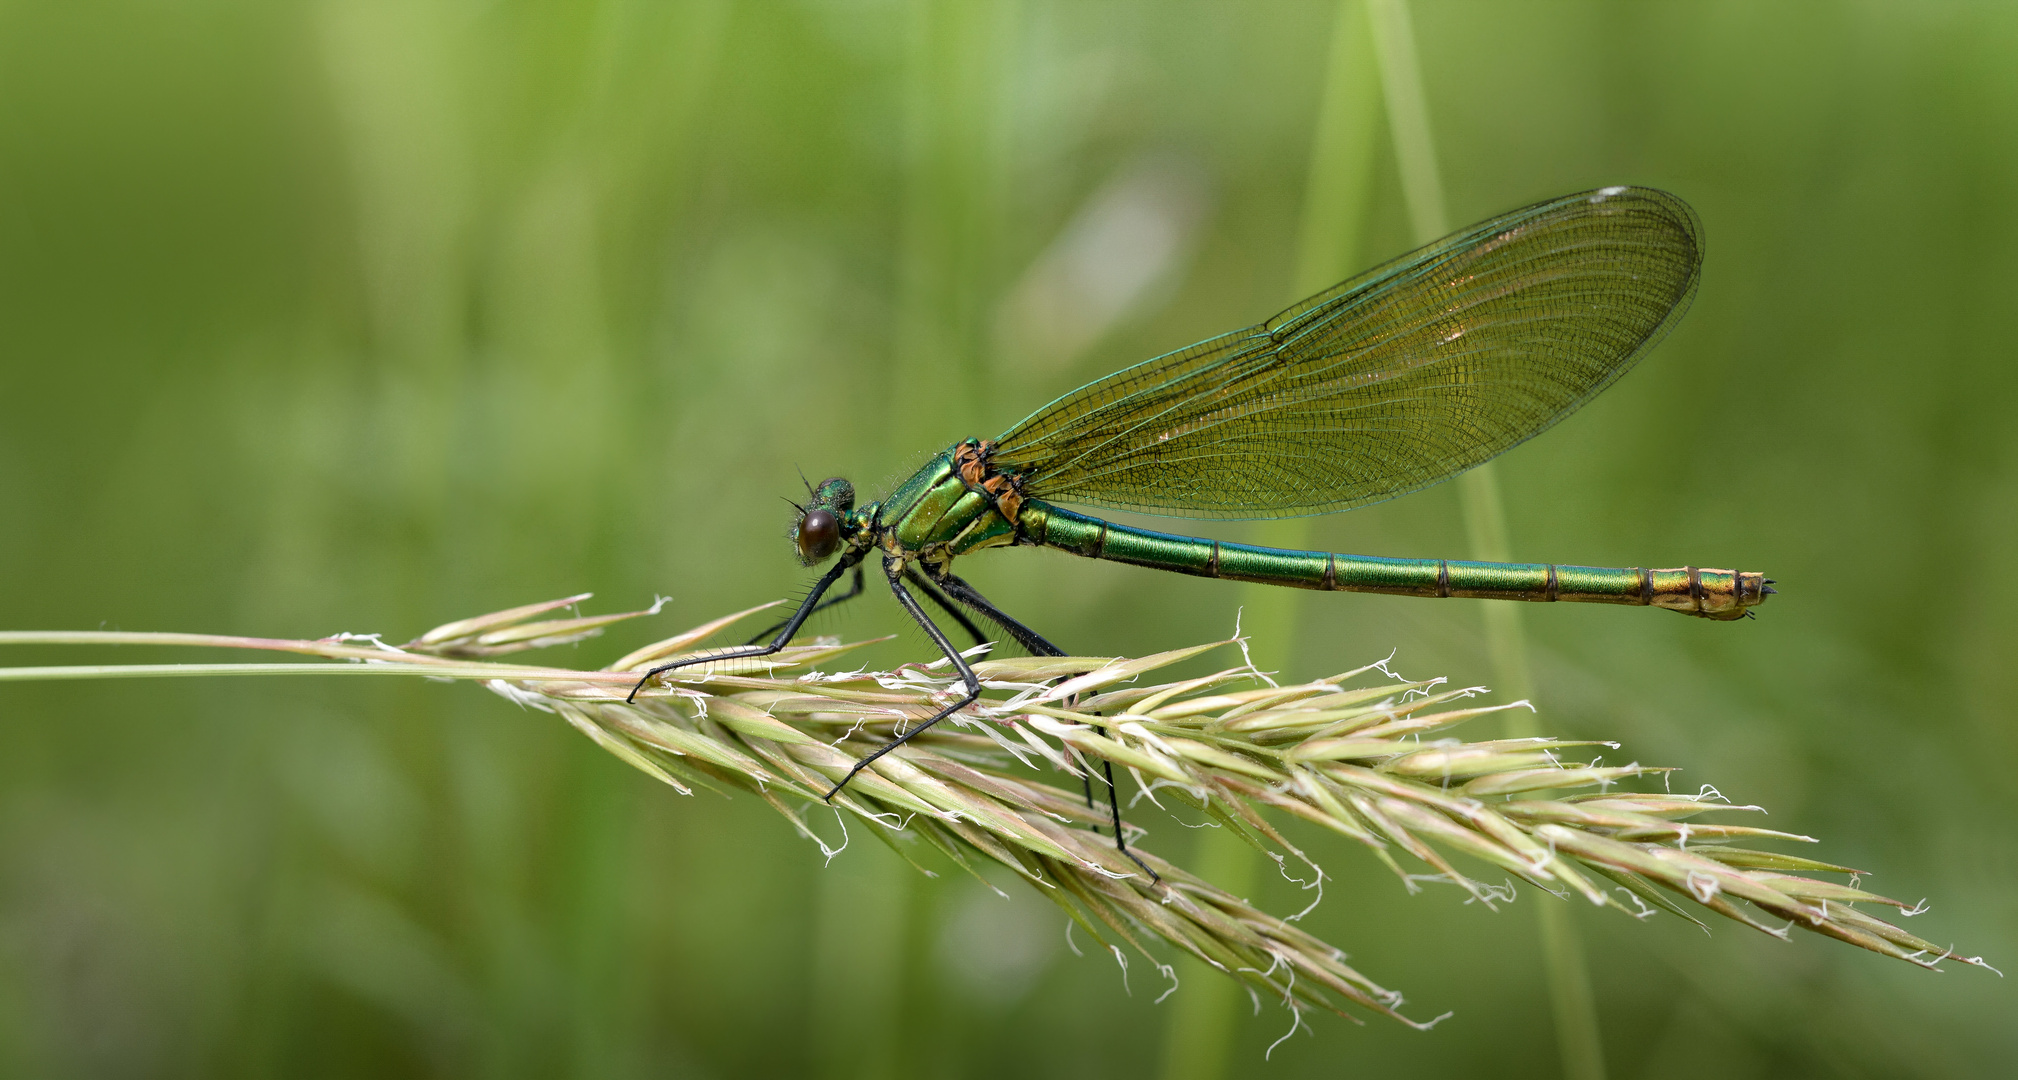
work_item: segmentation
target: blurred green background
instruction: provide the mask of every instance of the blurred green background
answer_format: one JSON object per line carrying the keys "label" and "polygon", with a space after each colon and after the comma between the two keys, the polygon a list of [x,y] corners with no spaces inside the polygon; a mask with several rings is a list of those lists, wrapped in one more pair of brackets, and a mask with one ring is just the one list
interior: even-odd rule
{"label": "blurred green background", "polygon": [[[1333,258],[1361,267],[1414,246],[1375,78],[1331,62],[1345,3],[1081,3],[1068,0],[837,0],[760,2],[184,1],[0,6],[0,627],[410,636],[447,619],[592,589],[597,612],[673,597],[665,616],[579,648],[580,663],[804,586],[783,536],[800,469],[876,488],[959,436],[990,434],[1086,378],[1268,315],[1298,297],[1298,253],[1314,214],[1332,214]],[[2011,350],[2018,253],[2018,14],[2005,5],[1418,3],[1413,19],[1452,224],[1604,183],[1649,183],[1688,198],[1708,229],[1704,285],[1680,329],[1612,392],[1500,464],[1514,551],[1526,560],[1765,569],[1784,590],[1752,623],[1724,626],[1629,609],[1534,606],[1525,613],[1546,730],[1625,741],[1619,757],[1682,766],[1677,789],[1710,783],[1930,911],[1911,928],[2006,966],[2018,961],[2017,690],[2018,369]],[[830,866],[757,799],[678,798],[559,724],[468,687],[285,679],[0,687],[0,1073],[17,1076],[1247,1075],[1289,1024],[1280,1010],[1158,1004],[1155,973],[1073,954],[1048,903],[912,873],[863,837]],[[1937,976],[1838,944],[1578,909],[1612,1076],[1990,1076],[2018,1052],[2010,984],[1968,968]],[[1412,897],[1360,850],[1306,835],[1335,880],[1307,923],[1425,1015],[1457,1013],[1431,1033],[1322,1017],[1275,1052],[1268,1075],[1558,1075],[1529,891],[1498,915],[1439,890]],[[980,587],[1069,649],[1150,652],[1224,636],[1250,594],[1237,587],[1023,551],[964,564]],[[1294,675],[1320,676],[1389,654],[1406,674],[1490,678],[1477,604],[1314,595],[1262,650]],[[1467,554],[1450,486],[1311,526],[1321,547],[1394,556]],[[1310,190],[1325,88],[1375,94],[1364,139]],[[896,606],[874,595],[814,629],[856,636],[902,631]],[[4,664],[169,659],[170,653],[17,649]],[[1225,1022],[1226,1059],[1183,1051],[1183,1025]],[[1272,873],[1254,877],[1256,898],[1286,914],[1308,898]],[[1182,858],[1195,835],[1149,817],[1149,846]],[[874,655],[887,664],[926,654],[914,630]]]}

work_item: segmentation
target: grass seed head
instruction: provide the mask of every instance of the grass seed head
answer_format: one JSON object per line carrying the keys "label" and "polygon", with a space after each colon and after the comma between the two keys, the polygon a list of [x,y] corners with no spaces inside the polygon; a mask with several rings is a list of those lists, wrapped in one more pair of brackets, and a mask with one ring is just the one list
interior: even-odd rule
{"label": "grass seed head", "polygon": [[[1133,771],[1153,801],[1177,803],[1246,839],[1272,858],[1301,860],[1321,882],[1323,871],[1274,826],[1284,814],[1320,825],[1369,849],[1411,888],[1427,875],[1403,869],[1407,858],[1493,907],[1510,895],[1461,871],[1450,855],[1470,856],[1549,892],[1641,916],[1661,909],[1692,919],[1691,906],[1782,937],[1793,926],[1930,968],[1954,954],[1852,905],[1908,909],[1900,901],[1807,874],[1859,872],[1801,857],[1729,846],[1732,839],[1814,842],[1806,836],[1694,818],[1759,810],[1714,796],[1620,791],[1619,783],[1667,773],[1666,768],[1580,761],[1584,748],[1613,749],[1617,744],[1552,738],[1464,741],[1443,733],[1510,706],[1469,703],[1481,690],[1397,679],[1379,664],[1308,683],[1276,687],[1246,664],[1182,682],[1152,683],[1153,673],[1232,642],[1221,642],[1139,658],[1003,658],[975,664],[987,691],[980,701],[875,762],[832,801],[912,862],[926,845],[971,872],[982,858],[1013,870],[1102,945],[1144,953],[1156,938],[1281,1001],[1344,1013],[1351,1005],[1416,1025],[1397,1010],[1401,998],[1344,963],[1338,949],[1136,845],[1130,845],[1162,879],[1148,877],[1099,832],[1106,808],[1088,808],[1080,785],[1106,761]],[[610,684],[513,683],[516,699],[540,698],[617,756],[683,792],[699,784],[755,792],[811,838],[801,813],[862,758],[957,693],[947,665],[909,665],[897,672],[818,670],[852,646],[814,644],[764,659],[685,669],[628,705]],[[685,653],[747,611],[639,650],[611,667],[628,675]],[[501,644],[505,627],[479,619],[485,641]]]}
{"label": "grass seed head", "polygon": [[[1668,774],[1663,767],[1578,760],[1613,743],[1542,738],[1465,741],[1450,733],[1472,719],[1528,704],[1479,705],[1480,688],[1396,678],[1383,662],[1307,683],[1279,686],[1245,663],[1200,678],[1154,683],[1156,672],[1238,640],[1134,658],[1002,658],[975,663],[985,696],[870,765],[830,802],[922,870],[925,847],[978,876],[980,859],[1006,866],[1117,957],[1124,946],[1154,960],[1153,942],[1181,950],[1293,1009],[1364,1010],[1425,1027],[1399,1012],[1400,996],[1359,973],[1328,943],[1131,842],[1153,878],[1114,845],[1105,805],[1089,806],[1082,785],[1103,783],[1109,765],[1128,769],[1152,803],[1205,817],[1286,867],[1293,859],[1318,895],[1326,873],[1276,825],[1294,817],[1365,847],[1413,893],[1426,880],[1452,883],[1489,908],[1512,896],[1459,868],[1476,861],[1551,893],[1645,917],[1662,910],[1704,926],[1702,911],[1784,938],[1795,927],[1931,969],[1948,958],[1987,968],[1870,913],[1871,908],[1924,911],[1858,887],[1861,870],[1732,842],[1815,842],[1811,837],[1723,820],[1761,808],[1731,804],[1709,786],[1692,795],[1620,786]],[[281,651],[344,661],[345,671],[479,680],[511,701],[557,715],[618,758],[679,792],[744,790],[762,799],[833,857],[802,817],[862,758],[961,695],[947,664],[909,664],[893,671],[827,670],[866,642],[809,641],[764,657],[685,667],[625,701],[644,670],[680,657],[763,606],[701,624],[594,671],[499,662],[494,658],[591,636],[659,608],[606,616],[542,618],[587,598],[571,597],[445,624],[398,648],[349,634],[315,641],[117,633],[6,635],[16,643],[208,645]],[[7,678],[105,677],[163,671],[98,667],[0,670]],[[242,673],[316,670],[314,665],[206,665]]]}

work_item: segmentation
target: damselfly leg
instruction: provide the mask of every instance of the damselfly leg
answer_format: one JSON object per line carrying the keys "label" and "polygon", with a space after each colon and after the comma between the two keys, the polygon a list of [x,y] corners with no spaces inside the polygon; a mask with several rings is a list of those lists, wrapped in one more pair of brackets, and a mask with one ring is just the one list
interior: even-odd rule
{"label": "damselfly leg", "polygon": [[729,660],[754,658],[774,654],[786,647],[810,615],[819,608],[822,597],[843,575],[860,563],[864,553],[850,552],[816,582],[793,615],[782,626],[771,642],[761,646],[751,645],[685,658],[654,667],[643,675],[627,696],[626,702],[634,702],[638,692],[660,675],[680,668]]}
{"label": "damselfly leg", "polygon": [[[1065,656],[1065,652],[993,604],[968,582],[942,567],[933,577],[933,581],[951,597],[1001,628],[1024,649],[1037,656]],[[1156,881],[1161,877],[1127,847],[1118,802],[1118,792],[1111,761],[1103,760],[1103,772],[1109,795],[1110,819],[1118,849]],[[1089,810],[1094,808],[1090,773],[1081,771],[1084,796]]]}
{"label": "damselfly leg", "polygon": [[844,788],[853,778],[874,761],[932,727],[949,715],[971,704],[979,698],[982,688],[979,679],[965,658],[927,614],[904,584],[906,569],[898,560],[886,557],[884,564],[887,581],[897,601],[942,651],[961,678],[966,692],[962,697],[854,763],[848,772],[824,797],[830,799]]}
{"label": "damselfly leg", "polygon": [[[840,604],[860,596],[864,590],[864,568],[859,562],[855,565],[851,583],[847,591],[823,599],[808,612],[808,617],[822,613]],[[755,634],[744,645],[753,645],[773,638],[792,621],[788,619],[774,624]]]}

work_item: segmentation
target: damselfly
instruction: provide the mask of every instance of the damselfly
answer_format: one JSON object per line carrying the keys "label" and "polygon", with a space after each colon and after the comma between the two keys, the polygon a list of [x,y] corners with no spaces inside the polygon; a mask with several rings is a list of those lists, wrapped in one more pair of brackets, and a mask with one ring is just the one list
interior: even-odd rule
{"label": "damselfly", "polygon": [[[1492,218],[1369,271],[1258,324],[1116,372],[1053,401],[993,440],[970,438],[950,446],[882,499],[857,507],[851,483],[834,477],[813,488],[791,531],[799,559],[808,568],[839,556],[767,642],[690,657],[652,669],[637,686],[683,666],[768,655],[785,648],[813,612],[862,592],[862,563],[877,554],[892,594],[944,654],[965,685],[964,695],[854,765],[829,796],[875,759],[977,699],[983,687],[969,664],[920,604],[919,593],[982,643],[973,613],[1037,656],[1065,653],[993,604],[951,570],[955,558],[991,547],[1044,546],[1087,557],[1194,575],[1325,591],[1641,605],[1717,620],[1740,619],[1774,591],[1762,574],[1705,568],[1649,569],[1390,558],[1267,548],[1139,529],[1064,509],[1062,501],[1181,517],[1253,519],[1325,514],[1375,503],[1447,480],[1542,432],[1615,381],[1677,321],[1696,289],[1701,259],[1701,226],[1685,202],[1658,189],[1610,187],[1547,201]],[[852,571],[846,593],[827,596]]]}

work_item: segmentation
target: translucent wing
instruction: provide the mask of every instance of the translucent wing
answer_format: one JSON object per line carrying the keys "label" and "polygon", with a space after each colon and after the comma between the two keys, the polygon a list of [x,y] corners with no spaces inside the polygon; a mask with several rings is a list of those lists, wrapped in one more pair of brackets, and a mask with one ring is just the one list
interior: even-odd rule
{"label": "translucent wing", "polygon": [[1361,275],[1258,325],[1134,366],[1082,387],[1039,410],[996,440],[995,465],[1024,474],[1026,495],[1190,517],[1283,517],[1333,512],[1373,503],[1434,484],[1476,466],[1546,429],[1613,382],[1678,319],[1695,289],[1701,258],[1701,227],[1686,203],[1660,190],[1613,187],[1547,201],[1485,221]]}

